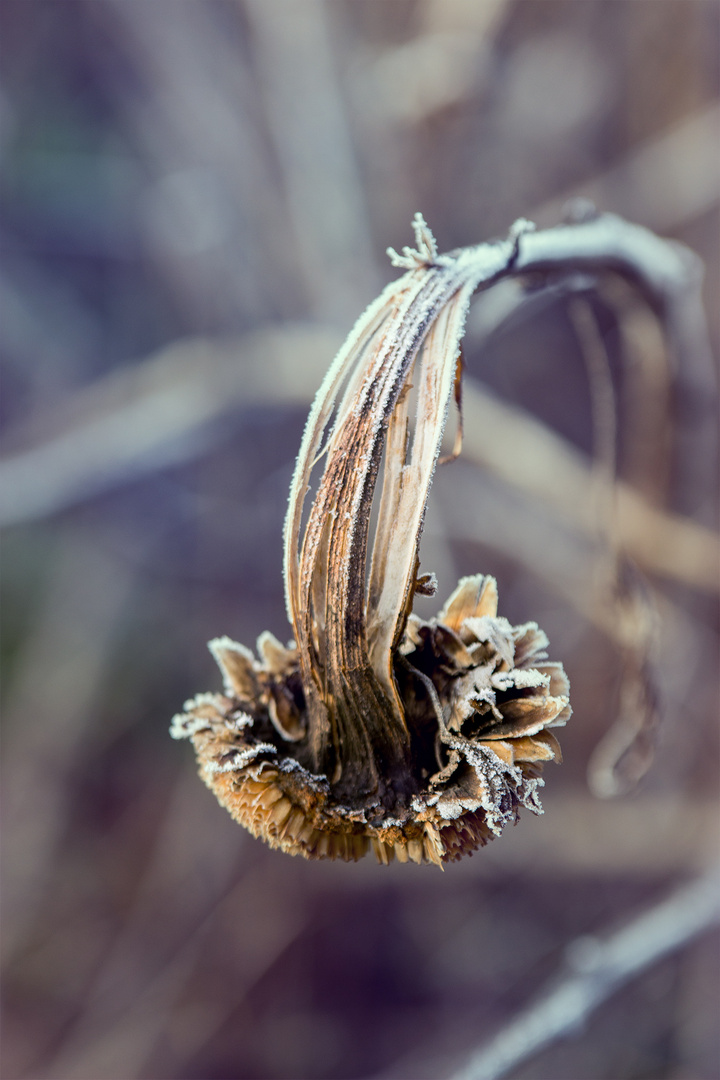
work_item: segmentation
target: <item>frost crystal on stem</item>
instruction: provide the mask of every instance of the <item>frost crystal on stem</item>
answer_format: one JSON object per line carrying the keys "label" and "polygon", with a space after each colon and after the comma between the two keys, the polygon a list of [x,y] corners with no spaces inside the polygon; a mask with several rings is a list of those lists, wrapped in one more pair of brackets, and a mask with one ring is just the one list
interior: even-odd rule
{"label": "frost crystal on stem", "polygon": [[413,249],[408,246],[404,246],[402,255],[398,254],[392,247],[388,247],[386,252],[393,266],[410,270],[432,265],[437,257],[437,247],[435,239],[422,214],[417,212],[413,220],[413,227],[417,248]]}
{"label": "frost crystal on stem", "polygon": [[[470,297],[509,269],[528,223],[518,223],[507,240],[438,256],[434,236],[419,213],[413,221],[417,248],[390,253],[393,263],[408,270],[364,312],[331,366],[311,409],[292,481],[285,531],[285,593],[295,639],[287,648],[266,631],[258,641],[258,657],[226,637],[209,643],[223,674],[224,693],[199,695],[173,722],[172,736],[192,739],[203,779],[238,821],[273,846],[310,857],[358,859],[372,847],[378,859],[442,863],[472,851],[517,819],[520,806],[538,814],[542,763],[560,759],[559,745],[550,730],[569,718],[568,683],[562,666],[546,659],[547,638],[534,622],[514,627],[498,614],[495,579],[479,575],[462,579],[435,619],[426,622],[412,613],[414,593],[434,594],[434,576],[419,573],[419,548],[426,503],[458,374],[459,347]],[[303,508],[314,467],[325,460],[308,513]]]}

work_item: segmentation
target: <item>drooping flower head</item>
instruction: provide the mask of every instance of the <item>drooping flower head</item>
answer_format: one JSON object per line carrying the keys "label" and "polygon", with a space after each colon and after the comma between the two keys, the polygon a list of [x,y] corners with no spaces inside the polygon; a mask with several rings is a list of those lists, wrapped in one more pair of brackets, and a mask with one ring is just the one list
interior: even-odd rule
{"label": "drooping flower head", "polygon": [[[308,417],[291,488],[285,535],[285,591],[294,640],[287,648],[266,631],[258,640],[258,658],[226,637],[209,643],[224,676],[224,693],[198,695],[173,722],[172,735],[193,740],[202,778],[239,822],[271,845],[306,856],[357,859],[372,847],[380,861],[446,862],[477,848],[517,818],[520,806],[541,813],[538,791],[543,762],[560,759],[559,745],[549,729],[564,724],[570,715],[567,680],[561,665],[547,660],[547,638],[534,622],[514,627],[497,613],[496,581],[482,575],[464,578],[434,620],[424,621],[411,612],[415,593],[434,594],[434,575],[420,573],[419,548],[426,503],[450,404],[459,384],[459,346],[470,297],[508,268],[527,223],[518,223],[507,240],[438,256],[434,240],[421,215],[415,215],[416,248],[389,254],[406,272],[365,311],[330,368]],[[324,464],[308,513],[304,504],[319,462]]]}

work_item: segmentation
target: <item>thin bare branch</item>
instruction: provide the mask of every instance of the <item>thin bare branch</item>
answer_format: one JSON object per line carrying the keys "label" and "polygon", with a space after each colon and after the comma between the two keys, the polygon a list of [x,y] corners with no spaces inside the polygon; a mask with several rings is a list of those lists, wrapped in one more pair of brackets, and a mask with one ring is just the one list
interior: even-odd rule
{"label": "thin bare branch", "polygon": [[573,1032],[585,1023],[599,1005],[634,977],[665,956],[679,949],[720,921],[720,874],[716,870],[685,886],[618,932],[599,938],[589,936],[576,939],[566,950],[567,971],[560,982],[540,996],[538,1000],[517,1016],[491,1040],[473,1054],[465,1066],[452,1075],[452,1080],[498,1080],[516,1066],[558,1039]]}
{"label": "thin bare branch", "polygon": [[[717,153],[717,140],[720,127],[720,107],[714,103],[691,113],[676,124],[643,143],[623,160],[583,185],[582,192],[597,205],[612,207],[628,218],[661,232],[677,230],[683,223],[701,216],[717,204],[720,187],[720,159]],[[577,191],[577,186],[537,208],[532,216],[541,223],[556,221],[566,203]],[[693,162],[693,168],[687,168],[687,162]]]}
{"label": "thin bare branch", "polygon": [[[16,436],[21,448],[0,460],[0,524],[5,527],[42,518],[113,487],[128,478],[198,456],[207,444],[199,437],[206,425],[241,404],[307,403],[339,341],[334,331],[297,325],[284,330],[269,330],[232,341],[188,340],[172,345],[133,368],[99,381],[78,394],[69,405],[67,418],[53,438],[39,438],[42,417]],[[513,488],[556,508],[568,522],[590,536],[595,531],[595,518],[588,497],[593,488],[588,462],[574,447],[530,415],[501,401],[466,373],[462,399],[466,423],[462,455],[492,472]],[[619,483],[616,494],[618,542],[643,570],[713,591],[717,590],[720,543],[713,532],[686,518],[657,509],[628,486]]]}
{"label": "thin bare branch", "polygon": [[[592,472],[582,454],[544,425],[524,412],[499,400],[467,375],[464,390],[465,429],[463,451],[465,457],[486,467],[512,487],[553,507],[565,520],[589,535],[595,535],[596,521],[594,509]],[[720,542],[713,532],[683,517],[658,510],[627,485],[618,482],[616,489],[617,538],[620,546],[644,569],[712,591],[719,589]]]}

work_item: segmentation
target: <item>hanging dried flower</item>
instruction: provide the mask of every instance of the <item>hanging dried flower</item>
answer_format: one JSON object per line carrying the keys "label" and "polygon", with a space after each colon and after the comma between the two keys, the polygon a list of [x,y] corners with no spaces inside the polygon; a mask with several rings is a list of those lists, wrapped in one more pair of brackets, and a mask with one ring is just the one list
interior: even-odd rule
{"label": "hanging dried flower", "polygon": [[[442,863],[477,849],[518,817],[520,806],[540,814],[538,792],[543,762],[560,760],[560,747],[549,729],[564,724],[570,715],[567,679],[561,665],[546,660],[547,638],[534,622],[514,627],[497,613],[496,582],[481,575],[463,578],[436,618],[426,622],[412,613],[414,594],[434,595],[434,576],[419,573],[419,545],[427,498],[453,393],[459,398],[459,345],[472,292],[508,271],[527,223],[517,223],[507,240],[438,256],[432,234],[419,213],[414,220],[417,248],[389,253],[394,264],[408,270],[365,311],[329,370],[308,419],[291,488],[285,535],[285,590],[295,641],[286,648],[266,631],[258,640],[259,659],[226,637],[209,643],[224,676],[224,694],[199,694],[172,723],[173,737],[192,739],[203,779],[236,820],[274,847],[311,857],[358,859],[372,847],[378,859]],[[326,462],[307,516],[302,513],[315,466]]]}

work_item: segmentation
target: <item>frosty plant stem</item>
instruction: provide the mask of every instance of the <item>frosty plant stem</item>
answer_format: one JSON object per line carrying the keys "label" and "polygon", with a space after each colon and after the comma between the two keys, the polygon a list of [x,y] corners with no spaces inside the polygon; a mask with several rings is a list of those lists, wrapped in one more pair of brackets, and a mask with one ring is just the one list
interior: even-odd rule
{"label": "frosty plant stem", "polygon": [[560,760],[560,748],[551,730],[570,718],[569,687],[562,665],[547,660],[547,638],[534,622],[514,627],[497,613],[496,581],[481,574],[463,579],[435,618],[425,622],[412,612],[415,593],[435,594],[434,574],[420,573],[419,547],[427,498],[453,393],[459,394],[459,347],[470,298],[503,276],[611,267],[641,280],[657,301],[681,256],[647,232],[608,216],[536,234],[526,221],[515,223],[507,239],[439,255],[431,232],[419,213],[414,222],[416,248],[390,253],[392,263],[406,271],[364,312],[331,366],[311,408],[292,481],[285,531],[285,595],[295,639],[286,648],[267,631],[258,638],[258,657],[226,637],[209,643],[224,676],[224,693],[198,695],[173,722],[172,735],[193,740],[202,778],[238,821],[273,846],[308,857],[359,858],[372,846],[378,859],[442,863],[474,850],[517,819],[521,806],[539,814],[542,763]]}
{"label": "frosty plant stem", "polygon": [[[470,249],[453,256],[438,256],[433,237],[420,214],[414,221],[417,249],[390,254],[394,265],[405,267],[409,273],[388,287],[359,320],[320,388],[306,427],[291,488],[285,540],[285,577],[288,612],[298,642],[314,767],[319,770],[332,758],[331,778],[343,790],[364,794],[377,793],[391,807],[398,798],[414,793],[409,734],[393,671],[393,658],[412,602],[425,504],[442,437],[454,380],[460,340],[470,299],[478,284],[506,268],[516,242],[515,237],[501,244]],[[327,463],[303,536],[300,520],[312,468],[342,380],[349,377],[350,384],[340,406],[325,450]],[[386,458],[368,587],[366,581],[370,513],[384,447]],[[416,383],[418,396],[414,429],[410,429],[408,410],[410,379]]]}

